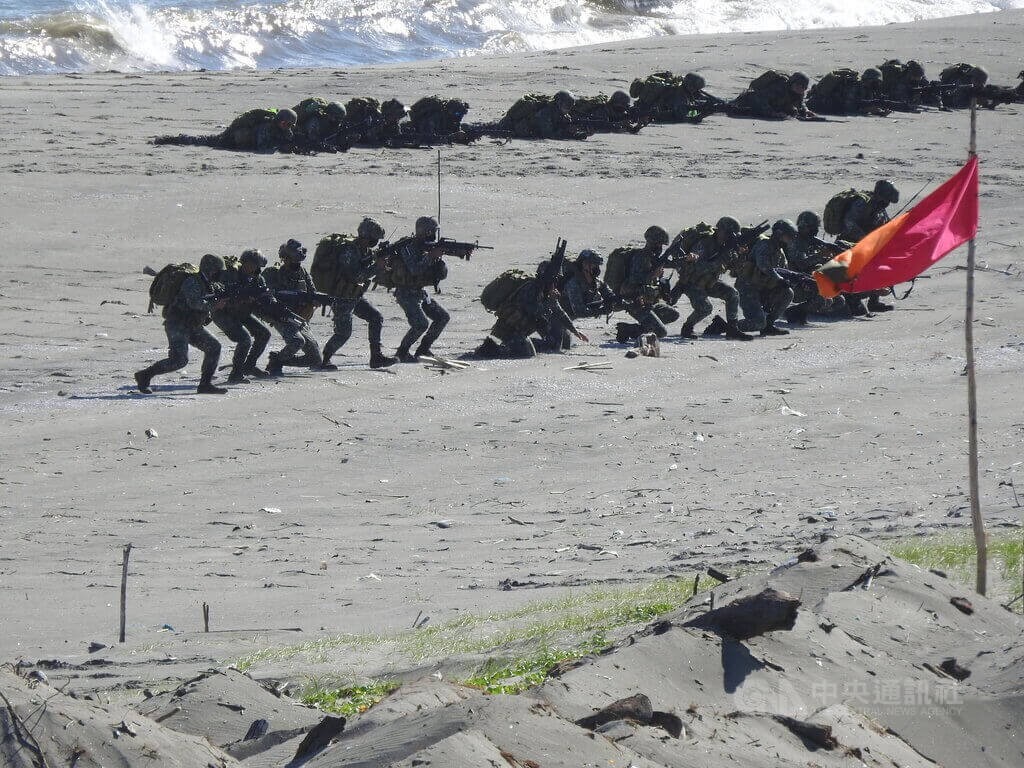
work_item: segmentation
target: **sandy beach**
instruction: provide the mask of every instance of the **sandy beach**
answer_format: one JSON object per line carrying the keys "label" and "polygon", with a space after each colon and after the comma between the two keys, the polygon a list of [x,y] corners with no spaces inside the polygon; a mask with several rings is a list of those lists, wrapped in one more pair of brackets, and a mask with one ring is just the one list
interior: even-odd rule
{"label": "sandy beach", "polygon": [[[215,133],[240,111],[259,106],[289,106],[304,97],[459,95],[471,103],[470,120],[494,119],[524,91],[610,92],[656,69],[701,72],[713,94],[730,98],[763,69],[804,70],[814,78],[842,65],[862,69],[891,57],[920,60],[931,76],[958,60],[986,65],[992,82],[1010,84],[1019,70],[1024,11],[885,27],[665,38],[545,53],[354,69],[9,77],[1,84],[9,125],[0,148],[5,278],[0,289],[0,402],[5,438],[0,449],[0,658],[33,660],[48,655],[84,658],[87,644],[115,641],[121,547],[131,541],[129,644],[144,654],[201,627],[200,604],[209,603],[215,629],[300,630],[303,641],[338,632],[382,632],[409,627],[420,611],[436,622],[598,585],[639,582],[707,568],[746,569],[782,563],[823,533],[860,535],[872,542],[967,526],[962,250],[937,265],[894,312],[868,320],[817,322],[788,336],[750,342],[664,340],[661,358],[627,360],[603,318],[582,323],[593,343],[528,362],[497,361],[445,376],[418,364],[371,372],[366,365],[365,327],[359,321],[336,374],[295,373],[211,399],[194,396],[197,360],[144,398],[130,389],[132,371],[164,355],[159,315],[148,315],[144,268],[258,247],[271,254],[291,236],[311,247],[326,233],[351,231],[368,214],[398,236],[436,208],[433,150],[355,150],[342,155],[266,156],[148,145],[158,133]],[[674,230],[729,214],[749,223],[821,209],[834,191],[890,177],[906,198],[949,177],[966,159],[968,113],[932,112],[779,124],[714,116],[699,125],[650,125],[638,135],[598,135],[584,142],[486,142],[443,150],[443,234],[495,246],[451,267],[439,299],[454,316],[435,351],[452,357],[477,345],[493,321],[477,302],[481,287],[504,268],[532,268],[564,236],[572,251],[636,242],[650,223]],[[1024,434],[1019,388],[1024,362],[1022,274],[1024,159],[1020,152],[1021,104],[980,114],[981,200],[977,322],[982,508],[993,532],[1022,523],[1009,483],[1019,478]],[[209,640],[197,656],[219,664],[283,635]],[[405,327],[394,298],[380,289],[369,297],[385,314],[384,347],[393,349]],[[612,363],[602,373],[564,370],[586,360]],[[312,321],[321,342],[331,334],[329,316]],[[501,590],[504,578],[532,587]]]}

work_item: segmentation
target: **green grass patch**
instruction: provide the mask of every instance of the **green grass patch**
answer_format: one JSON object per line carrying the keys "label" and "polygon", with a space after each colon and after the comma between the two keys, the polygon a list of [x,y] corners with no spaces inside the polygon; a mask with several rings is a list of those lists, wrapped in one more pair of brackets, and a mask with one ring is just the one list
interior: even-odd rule
{"label": "green grass patch", "polygon": [[562,649],[547,647],[538,648],[525,657],[502,663],[489,661],[475,674],[460,682],[465,685],[476,688],[488,694],[515,694],[536,686],[543,682],[554,665],[567,660],[575,660],[608,648],[608,642],[603,634],[597,633],[588,640],[574,647]]}
{"label": "green grass patch", "polygon": [[456,619],[419,629],[387,634],[348,634],[331,636],[300,644],[259,650],[237,660],[236,665],[241,671],[264,662],[281,661],[300,656],[316,663],[327,663],[340,653],[382,652],[393,658],[414,662],[470,654],[488,654],[511,645],[526,645],[537,648],[571,646],[586,638],[627,626],[644,623],[680,607],[694,595],[693,579],[669,578],[645,585],[583,590],[556,599],[530,602],[509,610],[485,614],[468,614]]}
{"label": "green grass patch", "polygon": [[[944,572],[952,579],[968,584],[974,584],[976,565],[974,538],[970,533],[963,534],[937,535],[896,541],[888,544],[887,549],[893,555],[923,568],[936,569]],[[991,536],[988,543],[988,556],[990,595],[1004,599],[1016,596],[1021,590],[1021,570],[1024,557],[1024,535],[1014,534]]]}
{"label": "green grass patch", "polygon": [[301,697],[301,702],[328,712],[350,717],[364,712],[379,702],[399,687],[399,683],[388,681],[373,681],[365,685],[356,685],[341,687],[325,687],[317,683],[311,684]]}

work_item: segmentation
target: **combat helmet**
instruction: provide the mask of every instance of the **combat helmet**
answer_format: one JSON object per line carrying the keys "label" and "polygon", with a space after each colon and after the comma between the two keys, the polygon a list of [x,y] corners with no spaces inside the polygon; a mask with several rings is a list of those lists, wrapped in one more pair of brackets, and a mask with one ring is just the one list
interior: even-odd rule
{"label": "combat helmet", "polygon": [[297,262],[301,262],[305,259],[307,252],[305,247],[296,239],[290,239],[279,247],[279,256],[280,260],[289,260]]}
{"label": "combat helmet", "polygon": [[793,222],[787,219],[779,219],[773,223],[771,232],[773,236],[789,235],[794,236],[797,234],[797,229]]}
{"label": "combat helmet", "polygon": [[205,254],[201,259],[199,265],[199,269],[202,274],[209,278],[214,277],[225,270],[225,262],[223,258],[214,254]]}
{"label": "combat helmet", "polygon": [[799,214],[796,221],[798,230],[803,230],[816,231],[820,229],[821,223],[821,218],[815,211],[805,210]]}
{"label": "combat helmet", "polygon": [[613,93],[609,99],[609,105],[614,107],[627,108],[630,104],[630,95],[624,91],[618,90]]}
{"label": "combat helmet", "polygon": [[367,240],[378,241],[384,237],[385,233],[384,229],[378,222],[371,218],[365,216],[357,227],[357,236]]}
{"label": "combat helmet", "polygon": [[591,249],[585,249],[580,251],[577,261],[582,262],[588,262],[594,264],[599,267],[603,265],[604,259],[599,253]]}
{"label": "combat helmet", "polygon": [[875,67],[866,68],[861,75],[861,80],[864,82],[881,82],[883,78],[881,70]]}
{"label": "combat helmet", "polygon": [[445,110],[452,115],[461,119],[467,114],[470,108],[468,102],[458,98],[448,100],[445,106]]}
{"label": "combat helmet", "polygon": [[576,100],[574,95],[570,92],[565,90],[560,90],[553,95],[552,102],[554,105],[565,111],[571,110],[574,105]]}
{"label": "combat helmet", "polygon": [[972,73],[972,83],[977,86],[981,86],[986,84],[989,78],[989,74],[985,68],[981,66],[974,66]]}
{"label": "combat helmet", "polygon": [[437,220],[429,216],[420,216],[415,223],[415,232],[416,236],[421,237],[433,236],[437,232],[438,226]]}
{"label": "combat helmet", "polygon": [[280,123],[284,123],[288,125],[295,125],[297,121],[298,117],[295,111],[289,108],[285,108],[277,111],[276,116],[276,122]]}
{"label": "combat helmet", "polygon": [[652,225],[644,232],[644,238],[648,245],[658,245],[662,246],[667,245],[670,241],[668,234],[662,227],[656,225]]}
{"label": "combat helmet", "polygon": [[883,201],[887,204],[894,204],[899,202],[899,193],[895,186],[890,181],[882,179],[877,181],[872,192],[872,197]]}
{"label": "combat helmet", "polygon": [[240,256],[240,262],[245,263],[252,263],[256,265],[258,269],[262,269],[267,266],[267,258],[257,249],[246,249]]}
{"label": "combat helmet", "polygon": [[905,67],[905,71],[910,75],[916,78],[921,78],[925,76],[924,68],[917,60],[908,60]]}
{"label": "combat helmet", "polygon": [[722,216],[717,222],[715,226],[716,231],[732,235],[739,235],[741,231],[741,226],[738,220],[730,216]]}
{"label": "combat helmet", "polygon": [[326,109],[326,113],[331,117],[340,120],[344,119],[347,114],[345,107],[337,101],[328,102]]}
{"label": "combat helmet", "polygon": [[404,104],[400,101],[396,99],[389,99],[381,104],[381,114],[386,118],[390,120],[400,120],[408,111]]}
{"label": "combat helmet", "polygon": [[706,79],[697,73],[689,72],[683,78],[683,84],[692,92],[700,91],[706,87]]}
{"label": "combat helmet", "polygon": [[810,86],[810,79],[805,73],[798,71],[789,76],[787,81],[790,86],[798,85],[805,89]]}

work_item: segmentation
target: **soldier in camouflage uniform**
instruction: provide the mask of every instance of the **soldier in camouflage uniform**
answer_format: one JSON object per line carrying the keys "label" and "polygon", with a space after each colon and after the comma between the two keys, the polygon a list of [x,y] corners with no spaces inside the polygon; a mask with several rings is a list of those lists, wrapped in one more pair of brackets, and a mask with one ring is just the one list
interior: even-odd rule
{"label": "soldier in camouflage uniform", "polygon": [[284,151],[291,149],[294,142],[294,130],[297,119],[296,113],[290,109],[278,110],[252,110],[236,118],[228,128],[220,135],[219,146],[228,149],[259,152],[268,154],[279,150]]}
{"label": "soldier in camouflage uniform", "polygon": [[[616,296],[599,277],[603,263],[603,257],[594,250],[584,248],[574,262],[566,265],[559,292],[559,303],[567,316],[573,320],[583,317],[596,317],[606,313],[610,313],[617,304]],[[571,348],[571,333],[562,323],[552,323],[543,335],[543,342],[537,347],[555,351],[565,351]]]}
{"label": "soldier in camouflage uniform", "polygon": [[809,110],[805,103],[805,95],[810,83],[809,78],[803,72],[796,72],[787,77],[782,76],[755,88],[756,81],[743,93],[732,102],[730,109],[734,114],[745,115],[767,119],[784,119],[790,117],[802,119],[815,118],[814,113]]}
{"label": "soldier in camouflage uniform", "polygon": [[[396,271],[400,284],[393,289],[396,300],[405,313],[410,327],[401,342],[396,353],[400,362],[415,362],[419,356],[430,356],[432,345],[443,331],[450,319],[449,313],[425,291],[425,287],[436,284],[447,275],[447,271],[442,258],[443,250],[435,246],[438,232],[438,223],[433,217],[423,216],[416,220],[414,236],[405,239],[399,246],[393,258],[401,260],[400,269]],[[410,353],[410,349],[419,340],[415,353]]]}
{"label": "soldier in camouflage uniform", "polygon": [[344,281],[335,288],[336,298],[332,305],[334,324],[334,333],[323,348],[323,361],[320,367],[324,370],[337,370],[337,366],[330,362],[332,356],[343,347],[350,337],[353,329],[353,315],[367,322],[370,353],[370,368],[390,367],[397,359],[383,355],[381,347],[383,316],[364,296],[371,280],[377,275],[377,259],[372,250],[385,234],[380,224],[373,219],[364,218],[358,226],[356,238],[345,245],[337,256]]}
{"label": "soldier in camouflage uniform", "polygon": [[778,270],[787,266],[785,248],[797,235],[796,227],[789,220],[778,220],[773,224],[770,235],[757,241],[748,255],[738,262],[734,269],[736,286],[745,318],[737,324],[742,331],[759,331],[761,336],[787,335],[789,331],[776,327],[775,323],[789,305],[793,297],[793,291]]}
{"label": "soldier in camouflage uniform", "polygon": [[586,335],[579,331],[559,303],[556,286],[557,276],[551,274],[553,267],[550,261],[544,261],[538,266],[536,277],[524,283],[505,304],[497,309],[497,320],[487,337],[471,356],[484,359],[505,358],[531,358],[536,356],[537,350],[530,336],[535,332],[543,334],[553,333],[559,336],[564,332],[575,336],[583,341],[588,341]]}
{"label": "soldier in camouflage uniform", "polygon": [[726,319],[717,314],[705,332],[707,336],[725,334],[727,338],[738,340],[751,340],[751,337],[741,332],[737,326],[739,307],[739,297],[736,290],[721,279],[736,256],[735,243],[741,231],[740,223],[734,218],[726,216],[719,219],[713,233],[697,241],[691,248],[691,252],[677,258],[675,264],[678,280],[671,294],[673,302],[685,294],[693,309],[682,325],[680,337],[690,339],[696,338],[694,331],[696,324],[711,314],[713,310],[709,297],[717,298],[724,301],[726,306]]}
{"label": "soldier in camouflage uniform", "polygon": [[879,69],[884,73],[887,67],[892,68],[893,76],[887,79],[883,75],[883,89],[884,97],[890,100],[914,106],[925,104],[936,106],[940,105],[937,92],[929,88],[929,81],[926,76],[923,66],[915,60],[910,60],[904,65],[897,60],[892,60],[883,64]]}
{"label": "soldier in camouflage uniform", "polygon": [[210,322],[211,312],[222,308],[225,304],[224,299],[213,303],[208,299],[214,283],[225,268],[224,259],[208,253],[201,258],[198,274],[190,275],[183,280],[176,296],[163,308],[164,326],[168,341],[168,357],[134,374],[139,392],[152,395],[150,384],[154,377],[184,368],[188,362],[188,349],[190,345],[204,352],[197,394],[224,394],[227,390],[213,385],[212,380],[216,372],[221,349],[220,342],[204,327]]}
{"label": "soldier in camouflage uniform", "polygon": [[660,339],[667,335],[666,326],[679,318],[679,313],[661,300],[661,290],[659,282],[664,270],[664,264],[660,257],[669,240],[667,232],[659,226],[650,226],[645,233],[645,247],[632,249],[628,257],[628,269],[619,293],[627,312],[638,322],[617,324],[617,341],[622,344],[645,333],[653,333]]}
{"label": "soldier in camouflage uniform", "polygon": [[[821,224],[821,218],[813,211],[802,211],[797,218],[797,235],[786,248],[786,253],[789,269],[808,276],[844,250],[842,246],[827,242],[817,237]],[[785,311],[785,318],[792,324],[801,325],[806,324],[808,315],[815,314],[831,317],[849,317],[850,312],[843,295],[830,300],[820,296],[816,288],[807,287],[802,283],[798,286],[794,286],[794,304]]]}
{"label": "soldier in camouflage uniform", "polygon": [[350,145],[349,132],[347,127],[345,106],[337,102],[328,102],[321,98],[307,98],[295,106],[294,110],[297,115],[295,131],[296,140],[303,148],[321,151],[345,151]]}
{"label": "soldier in camouflage uniform", "polygon": [[[272,376],[282,376],[284,366],[319,368],[322,362],[319,343],[310,330],[308,322],[314,312],[314,306],[299,298],[288,297],[281,302],[299,317],[285,319],[267,318],[285,341],[285,346],[277,352],[270,353],[267,371]],[[295,291],[303,293],[315,293],[315,288],[312,280],[302,263],[306,256],[306,250],[298,240],[290,239],[279,248],[280,265],[266,270],[264,275],[268,288],[272,291]]]}
{"label": "soldier in camouflage uniform", "polygon": [[[253,315],[254,306],[252,300],[228,301],[226,306],[213,312],[212,319],[225,336],[236,344],[228,383],[235,384],[248,383],[245,373],[262,379],[268,375],[258,367],[258,362],[271,338],[270,330]],[[261,292],[267,290],[260,273],[268,262],[259,250],[246,250],[241,254],[237,269],[225,270],[220,281],[226,290],[249,287]]]}
{"label": "soldier in camouflage uniform", "polygon": [[[867,201],[857,198],[851,201],[844,214],[842,230],[836,239],[838,244],[850,247],[870,232],[887,223],[891,219],[885,209],[890,205],[899,202],[899,192],[889,180],[878,180],[875,185]],[[881,299],[888,291],[873,291],[866,294],[849,295],[848,300],[852,314],[857,315],[873,312],[883,312],[893,310],[892,305],[883,303]],[[865,311],[861,302],[866,296],[868,303]]]}
{"label": "soldier in camouflage uniform", "polygon": [[516,103],[496,126],[500,129],[511,132],[515,136],[521,138],[541,138],[574,139],[585,138],[587,133],[583,128],[575,124],[572,113],[576,98],[569,91],[558,91],[549,101],[535,105],[524,119],[513,120],[511,115],[518,114],[522,100]]}

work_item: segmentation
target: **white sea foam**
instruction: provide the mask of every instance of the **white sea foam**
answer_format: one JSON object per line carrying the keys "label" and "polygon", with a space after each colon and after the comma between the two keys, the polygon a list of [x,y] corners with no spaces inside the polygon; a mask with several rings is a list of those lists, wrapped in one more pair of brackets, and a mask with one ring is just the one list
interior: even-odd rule
{"label": "white sea foam", "polygon": [[1024,7],[1024,0],[670,0],[344,0],[293,0],[240,4],[226,0],[155,0],[133,3],[99,0],[60,5],[60,0],[48,0],[45,5],[29,0],[5,0],[0,6],[0,74],[120,69],[125,70],[167,70],[330,66],[556,48],[616,40],[676,34],[872,25]]}

